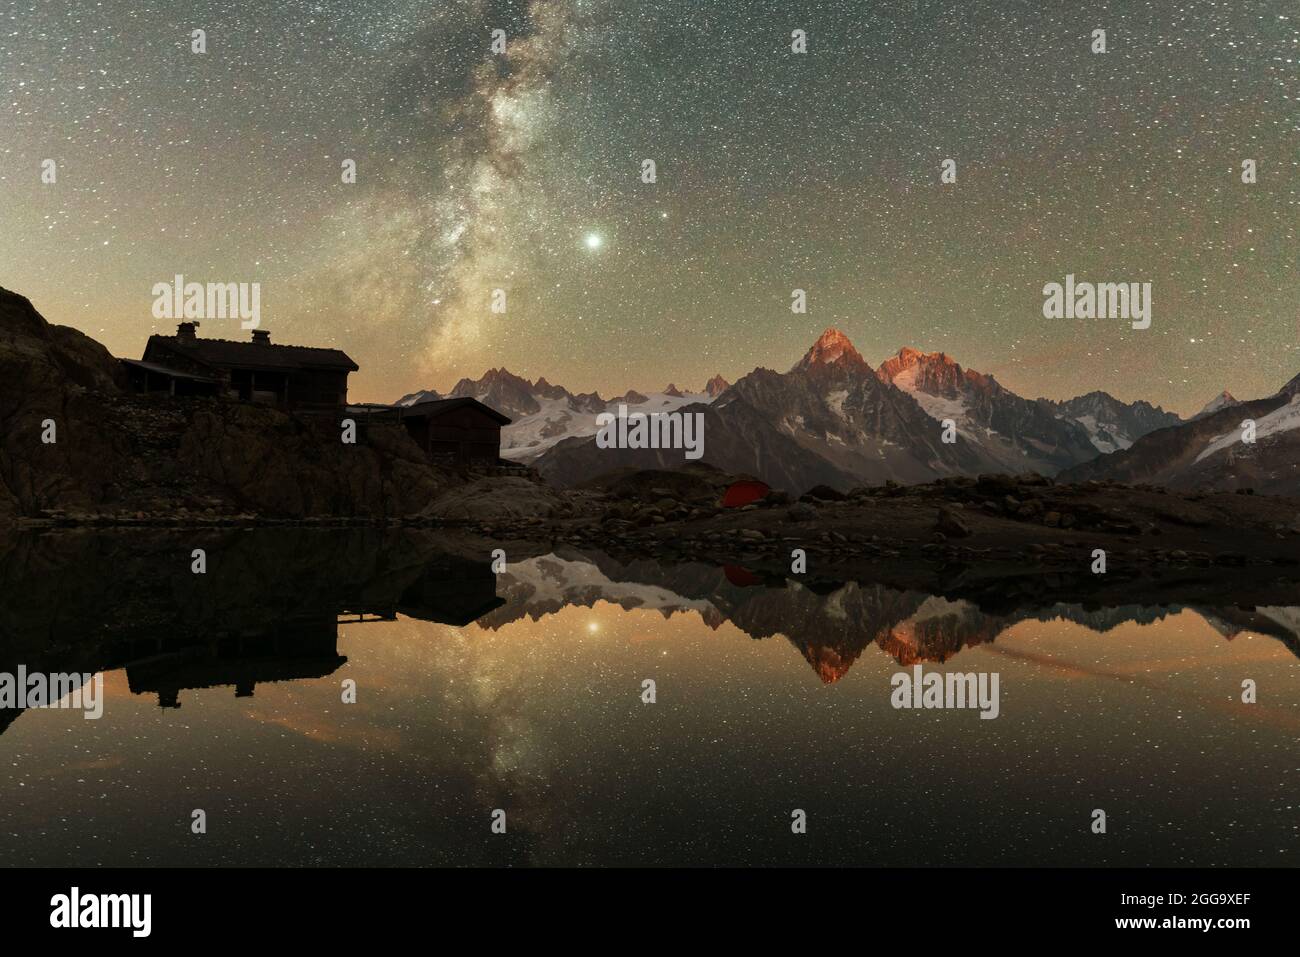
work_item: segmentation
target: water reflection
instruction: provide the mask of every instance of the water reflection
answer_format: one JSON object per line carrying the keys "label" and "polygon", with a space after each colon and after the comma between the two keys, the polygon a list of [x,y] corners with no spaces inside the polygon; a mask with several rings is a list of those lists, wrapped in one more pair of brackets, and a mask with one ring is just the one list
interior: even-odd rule
{"label": "water reflection", "polygon": [[[0,750],[10,772],[0,786],[0,861],[41,864],[711,864],[1288,864],[1296,857],[1300,820],[1293,795],[1300,724],[1300,612],[1283,583],[1274,603],[1245,608],[1191,602],[1092,608],[1068,600],[1018,608],[880,584],[775,582],[732,569],[565,552],[512,555],[503,574],[492,574],[488,545],[419,533],[299,531],[46,535],[6,542],[0,561],[0,670],[107,671],[105,718],[94,722],[65,711],[6,712]],[[1002,674],[1003,712],[992,722],[970,713],[894,711],[889,705],[889,675],[916,663]],[[1092,808],[1106,807],[1113,831],[1102,840],[1087,829]],[[794,839],[787,823],[792,807],[809,810],[809,834]],[[508,809],[509,833],[493,837],[486,823],[493,808]],[[190,835],[189,811],[206,809],[211,833]],[[189,573],[193,547],[208,549],[208,574]],[[1239,701],[1244,678],[1261,689],[1257,705]],[[356,682],[357,704],[341,703],[343,680]],[[640,700],[645,678],[657,683],[655,705]]]}
{"label": "water reflection", "polygon": [[692,612],[711,630],[728,621],[752,638],[787,637],[826,684],[840,680],[868,646],[875,645],[901,665],[947,661],[964,648],[990,642],[1020,621],[1072,621],[1100,634],[1126,623],[1152,624],[1188,610],[1196,613],[1228,640],[1246,632],[1271,636],[1300,658],[1300,607],[1266,606],[1249,609],[1189,605],[1129,606],[1089,609],[1078,603],[1055,602],[1002,613],[986,613],[972,602],[875,584],[829,583],[809,587],[794,579],[765,584],[756,578],[739,581],[734,569],[682,563],[665,567],[649,561],[623,565],[605,556],[588,557],[574,551],[567,556],[549,554],[512,566],[497,589],[505,604],[479,621],[492,629],[525,617],[535,620],[570,605],[591,607],[602,600],[626,609],[649,608],[663,613]]}

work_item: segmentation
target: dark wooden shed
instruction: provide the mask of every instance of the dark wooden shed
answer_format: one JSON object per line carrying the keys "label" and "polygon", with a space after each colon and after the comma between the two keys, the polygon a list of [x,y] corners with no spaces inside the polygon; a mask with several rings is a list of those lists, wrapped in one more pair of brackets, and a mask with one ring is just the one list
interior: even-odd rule
{"label": "dark wooden shed", "polygon": [[511,419],[470,396],[426,401],[402,409],[402,420],[409,434],[434,460],[461,466],[498,464],[502,426],[510,424]]}

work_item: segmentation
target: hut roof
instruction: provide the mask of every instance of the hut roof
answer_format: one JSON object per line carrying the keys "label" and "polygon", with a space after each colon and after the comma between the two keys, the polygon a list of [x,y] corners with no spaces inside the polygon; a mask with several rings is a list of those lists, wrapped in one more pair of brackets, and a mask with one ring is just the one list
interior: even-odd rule
{"label": "hut roof", "polygon": [[155,350],[183,357],[216,368],[246,368],[285,371],[294,371],[316,369],[356,372],[360,368],[347,354],[338,349],[276,344],[265,341],[243,341],[151,335],[146,346],[145,357],[157,357]]}

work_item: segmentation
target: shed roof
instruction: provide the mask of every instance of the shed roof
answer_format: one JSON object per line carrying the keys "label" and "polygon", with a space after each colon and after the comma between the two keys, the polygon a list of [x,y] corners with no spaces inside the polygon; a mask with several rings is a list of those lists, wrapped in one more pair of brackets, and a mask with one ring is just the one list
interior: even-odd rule
{"label": "shed roof", "polygon": [[403,418],[424,417],[435,417],[451,410],[467,406],[477,407],[488,414],[502,425],[509,425],[512,420],[498,411],[472,397],[456,397],[424,401],[403,408]]}

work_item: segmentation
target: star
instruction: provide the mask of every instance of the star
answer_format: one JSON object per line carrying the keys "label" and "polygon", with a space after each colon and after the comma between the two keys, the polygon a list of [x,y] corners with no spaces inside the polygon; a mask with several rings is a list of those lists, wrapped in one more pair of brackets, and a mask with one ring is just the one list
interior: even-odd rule
{"label": "star", "polygon": [[[881,360],[904,345],[945,352],[1023,395],[1065,399],[1099,390],[1148,400],[1190,415],[1229,384],[1240,395],[1269,395],[1296,374],[1295,256],[1299,172],[1292,82],[1300,21],[1254,5],[1202,0],[1109,4],[1095,24],[1063,5],[944,0],[875,5],[843,0],[801,5],[795,24],[784,4],[637,4],[616,0],[348,4],[342,0],[271,3],[286,28],[271,31],[240,5],[208,18],[208,53],[192,53],[183,0],[155,0],[158,17],[110,11],[106,29],[51,4],[12,3],[0,56],[0,192],[5,196],[4,279],[60,323],[85,324],[116,355],[137,356],[154,327],[147,291],[179,272],[210,282],[260,282],[276,303],[280,342],[345,344],[359,364],[355,399],[382,402],[422,389],[444,390],[491,367],[607,395],[793,363],[831,320]],[[1091,333],[1043,320],[1040,289],[1069,272],[1096,282],[1153,282],[1151,334],[1110,336],[1077,353],[1070,338]],[[974,38],[1013,37],[997,70],[963,70]],[[617,364],[595,342],[632,333],[673,335],[673,350],[624,347]],[[819,316],[793,322],[781,289],[808,288]],[[815,39],[805,54],[790,50],[795,27]],[[86,73],[75,52],[93,48],[97,68]],[[1107,52],[1092,52],[1095,28],[1107,29]],[[57,181],[41,182],[43,160],[57,164]],[[656,181],[642,182],[644,161],[655,161]],[[241,83],[260,89],[253,112]],[[487,309],[500,289],[508,312]],[[956,181],[940,179],[950,157]]]}

